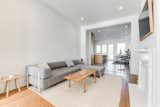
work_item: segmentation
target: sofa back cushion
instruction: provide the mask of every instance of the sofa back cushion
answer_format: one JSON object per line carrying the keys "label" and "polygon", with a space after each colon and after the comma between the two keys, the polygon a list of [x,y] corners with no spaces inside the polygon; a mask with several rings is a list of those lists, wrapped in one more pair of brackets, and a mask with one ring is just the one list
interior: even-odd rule
{"label": "sofa back cushion", "polygon": [[67,67],[66,63],[62,61],[60,62],[56,62],[48,63],[49,66],[52,70],[64,67]]}
{"label": "sofa back cushion", "polygon": [[74,65],[82,64],[81,63],[81,61],[79,60],[73,60]]}

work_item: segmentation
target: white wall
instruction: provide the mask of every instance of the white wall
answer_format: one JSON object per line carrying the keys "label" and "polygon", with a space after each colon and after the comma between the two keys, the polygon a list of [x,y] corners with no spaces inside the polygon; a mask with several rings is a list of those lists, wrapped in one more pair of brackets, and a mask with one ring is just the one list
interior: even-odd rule
{"label": "white wall", "polygon": [[29,0],[28,4],[27,13],[27,33],[26,37],[27,55],[27,62],[28,64],[35,63],[39,63],[49,61],[56,61],[69,59],[80,58],[79,43],[79,36],[78,27],[67,20],[60,14],[55,10],[45,3],[40,0]]}
{"label": "white wall", "polygon": [[0,14],[1,12],[0,19],[0,75],[5,75],[17,73],[22,73],[25,60],[24,38],[24,32],[25,34],[24,25],[24,8],[23,0],[1,0],[0,3]]}
{"label": "white wall", "polygon": [[[150,58],[152,59],[151,62],[152,64],[151,69],[148,73],[148,78],[147,76],[148,82],[148,107],[159,107],[160,105],[159,101],[160,97],[160,92],[158,86],[160,86],[159,83],[158,79],[160,75],[159,72],[160,68],[159,67],[160,62],[159,61],[160,59],[159,54],[160,50],[159,46],[160,41],[159,36],[160,38],[159,33],[160,26],[156,23],[160,23],[160,10],[159,6],[160,0],[153,0],[154,6],[153,4],[154,8],[153,6],[154,12],[154,33],[145,39],[143,42],[139,43],[139,46],[149,48],[147,49],[151,50],[152,57]],[[143,3],[142,7],[144,5]]]}
{"label": "white wall", "polygon": [[154,6],[154,32],[152,40],[151,38],[150,41],[148,40],[150,42],[145,41],[149,44],[154,44],[153,48],[152,48],[154,52],[153,57],[153,63],[154,61],[153,66],[154,64],[153,69],[151,77],[152,75],[152,77],[150,81],[151,81],[151,83],[150,87],[152,87],[152,91],[151,89],[152,92],[150,97],[151,103],[150,101],[151,105],[148,107],[160,107],[160,101],[159,103],[160,95],[160,77],[159,79],[160,75],[160,71],[159,73],[160,69],[160,23],[159,25],[160,21],[160,8],[159,3],[160,5],[160,0],[153,0]]}
{"label": "white wall", "polygon": [[156,89],[155,87],[156,91],[156,95],[155,93],[156,97],[157,101],[156,100],[157,104],[157,107],[160,107],[160,101],[159,103],[160,95],[160,83],[159,85],[160,81],[160,77],[159,79],[160,75],[160,71],[159,73],[160,69],[160,65],[159,67],[160,63],[160,24],[157,23],[160,23],[160,8],[159,3],[160,5],[160,0],[155,0],[154,3],[155,1],[155,5],[156,19],[156,27],[157,41],[156,47],[157,53],[156,51],[157,55],[157,59],[156,63],[157,65],[157,69],[155,75],[156,76],[154,81],[157,81],[155,83]]}
{"label": "white wall", "polygon": [[[160,61],[160,56],[159,58],[160,52],[160,31],[159,33],[160,25],[157,23],[160,23],[160,8],[159,6],[160,0],[153,0],[154,8],[153,6],[154,12],[154,33],[151,34],[151,35],[141,42],[138,40],[139,36],[139,34],[134,34],[133,38],[132,39],[134,40],[132,44],[135,43],[136,49],[139,48],[147,48],[145,49],[149,50],[149,63],[148,68],[149,68],[146,75],[149,75],[145,78],[147,78],[148,90],[148,107],[160,107],[159,98],[160,100],[160,87],[159,83],[160,81],[159,77],[160,75],[159,70],[160,72],[160,65],[159,67]],[[135,19],[133,21],[133,26],[134,26],[132,31],[136,32],[139,31],[137,19],[140,17],[135,17]],[[136,64],[139,59],[138,58],[138,52],[135,51],[134,56],[135,56],[134,63]],[[143,8],[145,0],[140,7]],[[138,68],[138,65],[134,65],[135,68]]]}
{"label": "white wall", "polygon": [[[24,74],[25,56],[25,52],[24,45],[25,47],[24,40],[24,35],[25,31],[24,26],[24,4],[23,0],[1,0],[0,3],[0,42],[0,76],[4,75],[19,74]],[[3,87],[5,86],[3,84],[0,80],[0,87]],[[25,83],[23,79],[22,82],[23,85]],[[2,91],[1,88],[0,88],[0,92]],[[13,87],[13,84],[12,85]]]}
{"label": "white wall", "polygon": [[[0,43],[0,75],[20,74],[24,75],[24,71],[25,65],[45,62],[49,61],[53,61],[69,59],[80,58],[79,43],[79,31],[78,27],[52,8],[48,5],[44,3],[39,0],[0,0],[0,14],[1,12],[0,21],[0,38],[1,36]],[[23,84],[24,86],[24,81]]]}
{"label": "white wall", "polygon": [[80,55],[82,59],[83,57],[84,62],[87,62],[87,58],[88,52],[87,53],[88,43],[87,45],[88,38],[86,37],[87,33],[86,32],[87,30],[82,26],[81,27],[80,43]]}

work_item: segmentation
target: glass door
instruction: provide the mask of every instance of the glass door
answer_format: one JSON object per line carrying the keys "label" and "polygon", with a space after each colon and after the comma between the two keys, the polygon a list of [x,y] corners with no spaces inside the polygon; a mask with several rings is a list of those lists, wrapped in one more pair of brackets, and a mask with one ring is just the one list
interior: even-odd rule
{"label": "glass door", "polygon": [[108,44],[108,58],[109,60],[113,60],[114,56],[114,45],[112,44]]}

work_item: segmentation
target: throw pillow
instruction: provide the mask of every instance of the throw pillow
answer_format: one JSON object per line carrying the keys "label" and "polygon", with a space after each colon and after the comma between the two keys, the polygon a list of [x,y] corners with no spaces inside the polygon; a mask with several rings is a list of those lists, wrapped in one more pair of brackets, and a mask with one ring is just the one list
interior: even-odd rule
{"label": "throw pillow", "polygon": [[81,61],[79,60],[73,60],[74,65],[82,64],[81,63]]}
{"label": "throw pillow", "polygon": [[39,64],[38,66],[45,69],[50,69],[49,65],[46,63],[41,63],[43,64]]}
{"label": "throw pillow", "polygon": [[67,66],[69,67],[73,67],[74,65],[74,64],[71,60],[67,60],[69,61],[66,61]]}

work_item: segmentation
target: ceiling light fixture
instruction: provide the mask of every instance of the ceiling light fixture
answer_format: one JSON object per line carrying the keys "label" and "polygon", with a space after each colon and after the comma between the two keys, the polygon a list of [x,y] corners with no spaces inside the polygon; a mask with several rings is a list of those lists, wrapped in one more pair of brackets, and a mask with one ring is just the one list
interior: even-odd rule
{"label": "ceiling light fixture", "polygon": [[119,6],[118,10],[120,10],[120,11],[124,9],[124,7],[123,6]]}
{"label": "ceiling light fixture", "polygon": [[101,30],[96,31],[99,32],[101,32]]}
{"label": "ceiling light fixture", "polygon": [[83,21],[86,19],[83,17],[81,17],[80,20]]}

